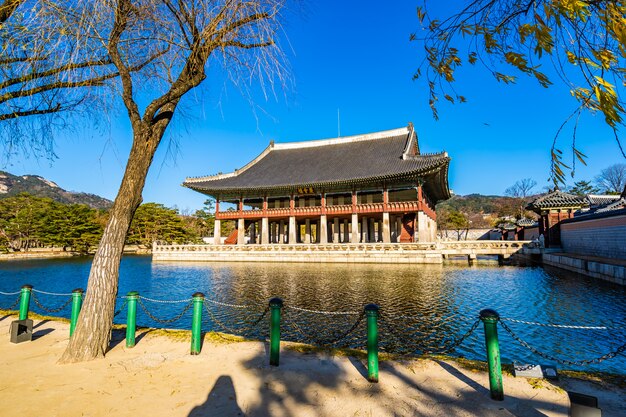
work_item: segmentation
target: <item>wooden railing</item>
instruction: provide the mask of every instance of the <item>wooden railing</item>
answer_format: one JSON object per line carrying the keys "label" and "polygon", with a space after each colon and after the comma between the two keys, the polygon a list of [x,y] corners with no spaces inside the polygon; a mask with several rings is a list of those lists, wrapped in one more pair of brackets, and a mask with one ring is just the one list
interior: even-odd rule
{"label": "wooden railing", "polygon": [[[286,218],[290,216],[302,217],[311,216],[321,216],[324,212],[324,208],[320,206],[305,206],[307,207],[281,208],[269,208],[265,210],[256,209],[254,210],[232,211],[224,211],[216,213],[216,218],[224,220],[235,220],[240,218],[249,219],[259,219],[263,217],[274,218]],[[404,202],[391,202],[387,203],[387,211],[384,203],[368,203],[356,205],[356,213],[361,214],[374,214],[386,212],[393,213],[406,213],[415,212],[421,210],[427,213],[431,218],[435,218],[435,212],[426,204],[421,204],[417,201],[408,201]],[[331,216],[342,215],[349,215],[353,213],[353,206],[349,204],[331,205],[325,207],[326,214]]]}

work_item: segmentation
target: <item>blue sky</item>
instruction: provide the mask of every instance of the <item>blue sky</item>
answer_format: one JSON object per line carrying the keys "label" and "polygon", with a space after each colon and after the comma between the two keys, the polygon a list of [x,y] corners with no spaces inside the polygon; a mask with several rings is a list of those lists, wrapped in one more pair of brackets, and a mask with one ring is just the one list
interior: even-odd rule
{"label": "blue sky", "polygon": [[[505,86],[494,81],[480,68],[464,67],[457,77],[457,89],[468,98],[468,103],[459,105],[440,104],[440,121],[433,120],[427,101],[427,89],[424,81],[411,81],[421,57],[421,46],[416,42],[409,42],[409,35],[419,29],[413,1],[400,1],[385,7],[374,1],[323,1],[309,2],[306,12],[289,15],[284,28],[289,41],[282,41],[292,67],[294,88],[275,99],[256,97],[259,108],[254,112],[236,88],[220,78],[216,70],[204,84],[202,90],[184,102],[185,116],[178,114],[153,163],[144,192],[144,201],[154,201],[184,209],[194,210],[202,206],[204,196],[179,186],[186,177],[228,172],[242,166],[261,152],[271,140],[282,142],[336,137],[338,133],[337,114],[339,108],[342,136],[400,127],[411,121],[416,127],[422,152],[447,151],[451,157],[450,186],[456,194],[500,194],[517,180],[530,177],[538,182],[537,190],[548,184],[550,147],[556,131],[576,105],[560,84],[544,90],[531,80],[521,79],[517,85]],[[38,174],[56,182],[64,189],[94,193],[113,199],[120,183],[132,136],[124,111],[120,109],[110,117],[110,127],[97,130],[86,128],[83,123],[71,133],[59,135],[56,142],[56,161],[18,157],[2,168],[17,175]],[[579,165],[574,180],[591,179],[608,165],[624,162],[610,130],[604,125],[601,115],[582,117],[578,130],[578,147],[589,156],[589,166]],[[564,150],[570,146],[571,128],[563,133],[559,143]]]}

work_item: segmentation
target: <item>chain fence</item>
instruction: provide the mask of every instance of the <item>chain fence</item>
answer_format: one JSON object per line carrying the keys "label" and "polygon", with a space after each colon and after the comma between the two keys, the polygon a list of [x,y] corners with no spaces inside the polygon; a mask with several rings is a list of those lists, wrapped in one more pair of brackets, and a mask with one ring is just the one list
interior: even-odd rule
{"label": "chain fence", "polygon": [[[203,304],[204,311],[208,314],[203,319],[203,328],[215,332],[221,337],[220,333],[226,333],[251,339],[259,340],[263,340],[269,337],[269,321],[268,317],[269,305],[261,310],[261,306],[225,303],[205,298]],[[242,314],[242,310],[246,310],[245,314]]]}
{"label": "chain fence", "polygon": [[[606,325],[556,324],[502,317],[497,321],[505,332],[503,340],[512,340],[535,355],[558,364],[573,367],[582,367],[596,364],[626,354],[626,343],[622,343],[626,329],[619,320]],[[484,352],[483,335],[476,331],[482,321],[477,317],[456,313],[445,316],[429,314],[402,315],[397,312],[381,309],[378,316],[379,348],[381,352],[405,354],[444,354],[461,351],[464,356],[469,351],[479,355]],[[367,337],[366,315],[364,310],[326,311],[289,305],[285,303],[281,311],[281,340],[309,344],[326,348],[365,348]],[[202,326],[204,331],[214,331],[221,337],[225,333],[252,339],[265,340],[269,337],[270,306],[257,304],[235,304],[205,297],[203,304]],[[182,320],[189,312],[193,305],[193,298],[162,300],[137,295],[138,304],[147,317],[157,324],[171,324]],[[602,343],[594,343],[593,347],[584,352],[551,347],[541,335],[538,347],[531,342],[539,336],[534,328],[544,328],[566,333],[566,338],[550,340],[565,340],[576,337],[576,332],[601,332],[602,336]],[[59,293],[32,289],[31,297],[35,305],[44,312],[54,314],[63,311],[72,301],[72,293]],[[0,292],[0,296],[18,296],[14,303],[5,309],[12,310],[19,305],[21,292]],[[128,296],[120,296],[121,305],[114,313],[114,317],[120,315],[128,306]],[[68,297],[62,304],[50,305],[53,297]],[[178,310],[172,317],[162,318],[159,313],[170,312]],[[596,352],[601,351],[600,346],[608,347],[604,353],[589,359]],[[501,348],[507,356],[512,351],[501,342]],[[622,344],[615,348],[615,342]],[[523,328],[514,329],[516,325]]]}
{"label": "chain fence", "polygon": [[[149,311],[149,310],[146,306],[143,301],[146,298],[138,297],[138,303],[141,308],[148,317],[155,322],[161,324],[170,324],[175,322],[181,319],[189,310],[192,306],[193,302],[191,300],[187,300],[186,299],[187,303],[182,310],[182,311],[175,316],[168,319],[164,319],[157,317]],[[174,301],[176,302],[171,303],[178,303],[178,301]]]}
{"label": "chain fence", "polygon": [[114,312],[114,317],[116,317],[122,313],[125,309],[128,303],[128,299],[125,297],[123,297],[124,300],[122,304],[119,309]]}
{"label": "chain fence", "polygon": [[474,332],[480,323],[480,319],[473,317],[471,323],[464,332],[467,317],[456,314],[447,317],[431,316],[412,316],[394,315],[381,310],[380,318],[381,350],[391,353],[412,354],[444,354],[452,352],[462,345]]}
{"label": "chain fence", "polygon": [[282,339],[294,342],[310,344],[327,348],[361,348],[365,347],[366,333],[364,323],[365,311],[330,311],[312,310],[287,305],[283,307]]}
{"label": "chain fence", "polygon": [[11,292],[6,292],[0,291],[0,295],[5,296],[13,296],[17,295],[17,299],[11,304],[8,307],[4,307],[0,306],[1,309],[8,310],[12,310],[16,308],[20,301],[20,297],[21,291]]}
{"label": "chain fence", "polygon": [[[625,352],[626,350],[626,343],[623,344],[616,349],[612,351],[595,358],[578,360],[562,359],[538,349],[533,346],[522,338],[507,325],[505,321],[500,321],[501,327],[516,341],[522,346],[537,355],[543,358],[557,363],[563,365],[580,367],[594,364],[598,364],[608,359],[611,359]],[[551,325],[547,327],[551,327],[577,329],[584,329],[588,330],[594,326],[583,326],[555,325]]]}
{"label": "chain fence", "polygon": [[[33,292],[31,295],[31,298],[37,307],[38,307],[43,311],[47,313],[53,314],[58,313],[63,310],[72,302],[72,298],[70,293],[67,300],[60,306],[55,308],[49,307],[43,304],[39,299],[37,295]],[[54,296],[63,296],[63,294],[56,294],[46,293]],[[43,294],[47,294],[42,292],[41,292]]]}

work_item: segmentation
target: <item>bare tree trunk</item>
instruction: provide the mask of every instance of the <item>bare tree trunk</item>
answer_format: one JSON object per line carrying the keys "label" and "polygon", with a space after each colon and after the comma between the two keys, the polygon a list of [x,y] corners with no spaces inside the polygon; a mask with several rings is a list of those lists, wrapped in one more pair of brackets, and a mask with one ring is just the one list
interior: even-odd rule
{"label": "bare tree trunk", "polygon": [[110,341],[115,305],[118,289],[119,268],[126,236],[135,212],[142,200],[142,192],[147,174],[155,152],[163,133],[164,128],[156,132],[142,124],[142,129],[135,133],[132,147],[125,172],[107,224],[92,264],[85,298],[75,331],[66,350],[60,359],[60,363],[78,362],[103,357],[107,351]]}

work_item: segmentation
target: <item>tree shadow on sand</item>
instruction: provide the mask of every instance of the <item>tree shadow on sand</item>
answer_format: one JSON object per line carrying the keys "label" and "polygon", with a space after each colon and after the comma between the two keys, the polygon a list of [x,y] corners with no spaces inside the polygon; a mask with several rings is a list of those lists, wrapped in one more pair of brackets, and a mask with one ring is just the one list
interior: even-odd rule
{"label": "tree shadow on sand", "polygon": [[324,352],[304,353],[285,350],[281,351],[280,367],[269,366],[268,349],[266,345],[264,350],[241,363],[246,371],[220,375],[215,381],[204,403],[194,408],[188,417],[223,416],[267,417],[272,416],[294,417],[304,415],[324,417],[350,415],[428,416],[441,415],[497,417],[503,415],[545,417],[543,410],[567,414],[565,407],[539,398],[523,398],[507,392],[505,402],[494,401],[489,398],[489,389],[472,374],[444,361],[435,361],[438,365],[433,374],[420,373],[420,368],[394,361],[381,362],[379,384],[373,384],[366,381],[367,370],[364,357],[334,357]]}
{"label": "tree shadow on sand", "polygon": [[[229,416],[263,417],[277,416],[294,417],[304,414],[308,415],[325,416],[320,413],[295,413],[295,408],[313,410],[322,401],[315,395],[318,388],[332,389],[345,382],[345,371],[331,359],[322,355],[305,354],[282,350],[279,367],[269,366],[269,346],[265,342],[263,351],[242,363],[246,370],[246,382],[238,375],[221,375],[216,381],[203,404],[194,408],[188,417]],[[253,399],[243,400],[235,393],[240,390],[254,391]]]}

